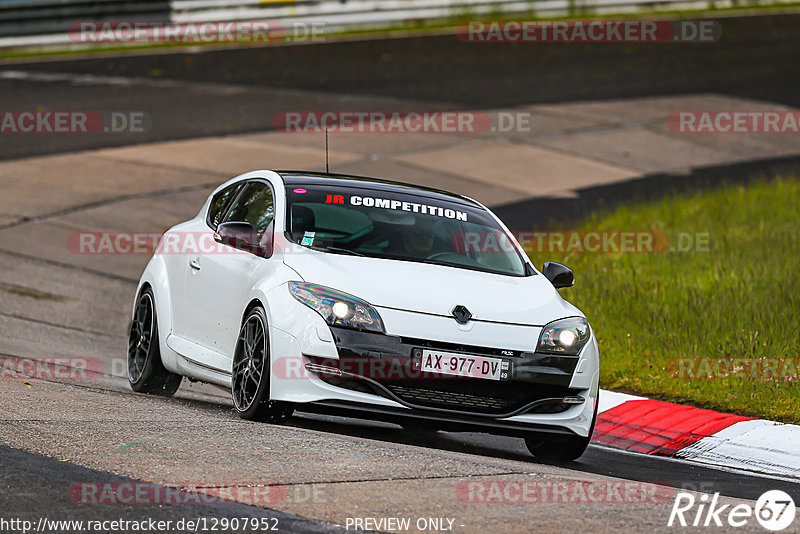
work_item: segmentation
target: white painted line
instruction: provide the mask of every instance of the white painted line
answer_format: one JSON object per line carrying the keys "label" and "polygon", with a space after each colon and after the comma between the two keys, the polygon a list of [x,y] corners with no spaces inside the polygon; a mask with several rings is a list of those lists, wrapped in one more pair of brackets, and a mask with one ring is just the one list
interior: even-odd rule
{"label": "white painted line", "polygon": [[601,413],[616,407],[630,400],[646,400],[646,398],[612,391],[600,390],[598,412]]}
{"label": "white painted line", "polygon": [[168,79],[116,76],[34,71],[12,70],[1,70],[0,75],[0,80],[12,80],[42,83],[67,83],[77,86],[93,85],[114,86],[144,86],[160,88],[178,88],[191,87],[193,91],[224,95],[239,94],[253,89],[249,87],[225,84],[183,81]]}
{"label": "white painted line", "polygon": [[[743,475],[750,475],[754,477],[793,483],[798,483],[798,477],[776,475],[754,471],[746,472],[739,468],[728,467],[723,465],[705,464],[700,467],[717,471]],[[641,457],[642,453],[614,447],[607,445],[591,442],[590,447],[614,452],[629,455]],[[686,465],[697,465],[698,462],[681,458],[665,456],[648,455],[654,461],[671,462]]]}
{"label": "white painted line", "polygon": [[721,465],[745,470],[800,478],[800,426],[783,424],[764,420],[752,420],[739,422],[676,453],[676,457],[706,464]]}

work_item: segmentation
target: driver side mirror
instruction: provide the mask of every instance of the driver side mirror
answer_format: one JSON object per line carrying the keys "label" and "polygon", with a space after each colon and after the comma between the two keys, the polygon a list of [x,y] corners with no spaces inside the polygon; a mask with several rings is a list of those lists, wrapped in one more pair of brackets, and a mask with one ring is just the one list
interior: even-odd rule
{"label": "driver side mirror", "polygon": [[545,262],[543,266],[542,274],[550,281],[556,289],[570,287],[574,284],[574,275],[573,271],[564,265],[556,262]]}
{"label": "driver side mirror", "polygon": [[262,257],[266,257],[266,249],[259,243],[259,239],[257,233],[252,225],[246,222],[227,222],[219,225],[214,236],[216,242],[244,251],[249,252]]}

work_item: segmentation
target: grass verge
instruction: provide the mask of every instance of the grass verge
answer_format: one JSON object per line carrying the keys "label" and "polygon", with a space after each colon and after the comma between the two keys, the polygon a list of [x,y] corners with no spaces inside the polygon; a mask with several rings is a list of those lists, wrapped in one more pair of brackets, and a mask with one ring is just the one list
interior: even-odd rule
{"label": "grass verge", "polygon": [[[660,252],[575,252],[580,248],[536,243],[529,254],[538,266],[547,260],[563,262],[575,271],[576,285],[561,294],[585,312],[597,335],[601,354],[601,386],[608,389],[635,392],[658,398],[787,422],[800,423],[800,331],[797,326],[800,312],[800,180],[782,179],[667,197],[659,201],[622,207],[611,213],[593,215],[573,230],[580,232],[655,232],[655,250],[666,234],[670,239],[669,247]],[[700,236],[700,246],[688,242]],[[710,237],[706,248],[704,234]]]}
{"label": "grass verge", "polygon": [[[437,35],[454,33],[466,23],[472,20],[489,21],[532,20],[544,21],[601,19],[606,20],[637,19],[659,20],[702,19],[717,19],[727,16],[754,16],[778,13],[795,13],[800,7],[799,1],[749,4],[716,7],[712,1],[707,8],[693,9],[643,9],[639,11],[593,13],[579,9],[575,12],[560,14],[556,13],[538,14],[533,10],[518,13],[499,10],[485,14],[476,14],[467,9],[455,9],[451,17],[428,19],[412,19],[404,22],[372,27],[342,29],[325,34],[322,43],[356,39],[375,39],[396,37]],[[0,50],[0,61],[23,61],[29,59],[53,58],[131,54],[196,51],[213,49],[262,47],[316,43],[313,41],[276,39],[268,42],[243,42],[190,40],[186,42],[121,43],[81,43],[12,47]]]}

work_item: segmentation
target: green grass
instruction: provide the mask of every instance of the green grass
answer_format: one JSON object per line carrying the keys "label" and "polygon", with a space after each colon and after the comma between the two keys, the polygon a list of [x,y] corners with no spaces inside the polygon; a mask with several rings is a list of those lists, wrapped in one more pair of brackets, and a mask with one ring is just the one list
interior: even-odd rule
{"label": "green grass", "polygon": [[[661,231],[711,234],[709,251],[642,253],[530,253],[537,266],[548,260],[563,262],[576,272],[576,286],[560,292],[585,313],[597,334],[601,355],[601,387],[639,393],[657,398],[787,422],[800,422],[800,369],[795,370],[794,379],[770,378],[769,373],[752,373],[752,359],[800,359],[800,181],[785,179],[672,196],[659,201],[621,207],[612,213],[596,214],[574,229],[581,231]],[[680,378],[678,358],[746,358],[745,370],[724,378],[707,378],[715,373],[698,373],[694,366],[694,378]]]}
{"label": "green grass", "polygon": [[[467,4],[454,7],[450,16],[438,19],[416,19],[383,27],[355,28],[325,34],[325,40],[331,42],[350,39],[433,34],[452,33],[469,20],[496,21],[513,20],[575,20],[599,18],[610,20],[627,19],[694,19],[706,15],[716,17],[727,15],[764,14],[779,12],[793,12],[800,8],[800,2],[752,4],[746,3],[739,5],[717,8],[712,2],[707,8],[678,10],[670,9],[643,10],[634,12],[606,13],[596,14],[586,7],[584,0],[575,0],[570,3],[568,14],[537,16],[534,2],[530,2],[531,7],[527,13],[508,13],[499,8],[485,15],[476,15]],[[36,45],[0,50],[0,61],[19,60],[55,57],[70,57],[115,55],[123,53],[161,52],[168,48],[180,52],[187,48],[197,49],[201,47],[220,48],[234,48],[278,46],[295,44],[292,40],[282,41],[278,40],[270,43],[256,42],[167,42],[124,44],[117,43],[95,44]]]}

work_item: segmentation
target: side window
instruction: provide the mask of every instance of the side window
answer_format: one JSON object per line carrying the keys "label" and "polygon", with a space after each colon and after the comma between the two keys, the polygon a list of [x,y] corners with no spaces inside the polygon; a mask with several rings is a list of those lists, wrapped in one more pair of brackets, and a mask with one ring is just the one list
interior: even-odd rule
{"label": "side window", "polygon": [[267,230],[274,218],[274,201],[271,189],[267,184],[259,182],[253,182],[246,185],[244,190],[228,213],[223,222],[249,222],[260,236],[264,234]]}
{"label": "side window", "polygon": [[214,229],[216,229],[230,201],[240,189],[242,183],[237,183],[226,188],[218,193],[212,198],[208,212],[207,223]]}

